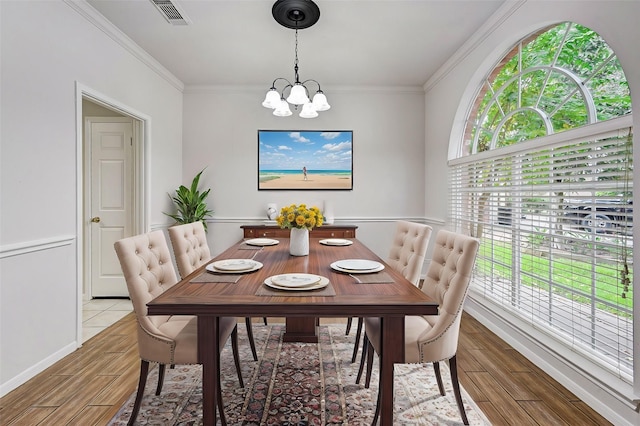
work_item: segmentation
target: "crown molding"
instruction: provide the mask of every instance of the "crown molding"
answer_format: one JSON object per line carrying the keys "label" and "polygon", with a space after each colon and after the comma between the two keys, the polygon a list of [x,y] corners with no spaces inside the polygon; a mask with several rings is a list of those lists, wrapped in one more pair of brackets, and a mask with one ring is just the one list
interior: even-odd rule
{"label": "crown molding", "polygon": [[62,0],[70,7],[90,23],[104,33],[157,74],[178,90],[184,92],[184,84],[174,75],[118,28],[84,0]]}
{"label": "crown molding", "polygon": [[[323,91],[330,94],[333,93],[379,93],[383,94],[402,93],[425,94],[425,89],[420,86],[336,86],[332,87],[323,85]],[[188,94],[224,94],[251,93],[253,94],[257,92],[264,93],[269,89],[269,83],[264,83],[266,84],[261,86],[255,85],[192,85],[185,86],[183,93]]]}
{"label": "crown molding", "polygon": [[504,22],[509,18],[529,0],[506,0],[499,8],[456,52],[427,80],[423,87],[424,91],[427,92],[437,85],[440,81],[454,69],[481,44]]}

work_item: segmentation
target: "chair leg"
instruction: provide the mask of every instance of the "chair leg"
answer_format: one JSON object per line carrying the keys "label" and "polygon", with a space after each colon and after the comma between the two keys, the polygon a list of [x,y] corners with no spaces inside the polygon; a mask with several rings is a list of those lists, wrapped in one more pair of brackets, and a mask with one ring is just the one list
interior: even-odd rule
{"label": "chair leg", "polygon": [[352,317],[348,317],[347,319],[347,323],[346,328],[345,335],[349,335],[350,333],[351,328],[352,324]]}
{"label": "chair leg", "polygon": [[239,358],[238,347],[238,342],[237,325],[233,330],[231,335],[231,339],[233,355],[239,381],[240,387],[244,388],[244,385],[242,377]]}
{"label": "chair leg", "polygon": [[267,317],[263,317],[264,326],[265,325],[267,325]]}
{"label": "chair leg", "polygon": [[141,401],[143,396],[149,369],[149,361],[141,360],[140,374],[137,393],[132,412],[129,420],[127,424],[130,426],[134,425],[141,405]]}
{"label": "chair leg", "polygon": [[[365,388],[369,388],[370,384],[370,381],[372,373],[372,369],[374,353],[375,351],[372,345],[369,340],[367,350],[367,364],[365,380]],[[378,374],[381,374],[380,370]],[[378,357],[381,358],[381,356]]]}
{"label": "chair leg", "polygon": [[368,345],[369,341],[366,332],[365,333],[363,339],[362,351],[360,363],[355,383],[359,384],[363,371],[364,368]]}
{"label": "chair leg", "polygon": [[247,334],[250,346],[254,361],[258,360],[252,329],[252,324],[251,319],[250,317],[246,317],[245,319]]}
{"label": "chair leg", "polygon": [[382,383],[382,361],[380,358],[379,371],[379,382],[377,400],[376,405],[376,409],[374,415],[373,421],[372,422],[372,426],[374,426],[377,424],[380,412],[381,395]]}
{"label": "chair leg", "polygon": [[454,393],[459,410],[464,424],[469,425],[468,419],[466,414],[461,396],[459,383],[458,379],[456,355],[453,355],[449,360],[450,372],[451,370],[451,376]]}
{"label": "chair leg", "polygon": [[351,362],[354,363],[356,359],[360,339],[363,326],[363,317],[359,317],[358,319],[356,337],[355,336],[354,350],[353,350]]}
{"label": "chair leg", "polygon": [[439,362],[433,362],[433,366],[439,390],[441,395],[443,396],[445,395],[445,391],[442,380],[439,364]]}
{"label": "chair leg", "polygon": [[165,369],[166,365],[164,364],[159,364],[158,379],[157,387],[156,392],[156,396],[158,396],[161,394],[161,390],[162,390],[165,373]]}

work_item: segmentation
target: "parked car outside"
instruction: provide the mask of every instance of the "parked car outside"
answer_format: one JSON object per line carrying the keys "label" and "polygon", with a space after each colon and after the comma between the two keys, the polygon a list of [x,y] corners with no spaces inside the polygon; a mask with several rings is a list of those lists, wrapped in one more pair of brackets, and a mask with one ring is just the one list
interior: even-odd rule
{"label": "parked car outside", "polygon": [[632,226],[633,214],[633,206],[632,201],[625,202],[619,199],[596,199],[594,203],[591,199],[577,200],[566,199],[565,202],[565,210],[564,217],[571,223],[578,226],[582,229],[590,232],[594,231],[600,233],[617,232],[625,228],[629,228]]}

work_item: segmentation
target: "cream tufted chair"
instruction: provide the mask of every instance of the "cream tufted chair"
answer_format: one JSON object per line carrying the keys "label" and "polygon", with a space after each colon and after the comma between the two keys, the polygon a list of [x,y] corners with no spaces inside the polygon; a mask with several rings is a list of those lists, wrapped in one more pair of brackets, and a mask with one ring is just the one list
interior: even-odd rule
{"label": "cream tufted chair", "polygon": [[[399,221],[398,220],[389,255],[386,261],[393,269],[399,272],[408,280],[417,286],[419,282],[428,244],[432,231],[430,226],[407,221]],[[358,318],[357,330],[354,348],[351,362],[355,362],[357,355],[363,322],[363,318]],[[352,318],[348,318],[346,334],[349,334],[351,326]],[[363,357],[366,349],[363,345]]]}
{"label": "cream tufted chair", "polygon": [[[168,229],[169,234],[180,276],[184,278],[196,269],[211,259],[210,250],[207,241],[204,226],[200,220],[196,222],[174,226]],[[257,354],[252,330],[251,317],[245,317],[248,339],[254,360],[257,361]]]}
{"label": "cream tufted chair", "polygon": [[[479,244],[474,238],[441,229],[437,234],[432,259],[429,266],[422,290],[439,304],[439,316],[407,316],[405,320],[405,363],[433,363],[435,373],[441,395],[445,395],[439,367],[439,361],[449,360],[454,395],[464,424],[468,426],[468,421],[461,397],[457,373],[456,355],[463,304],[466,297]],[[368,386],[373,358],[373,348],[379,355],[381,331],[380,318],[365,318],[365,339],[368,343],[367,378],[365,387]],[[374,425],[380,410],[377,407],[374,419]],[[359,383],[362,367],[355,382]]]}
{"label": "cream tufted chair", "polygon": [[[197,318],[193,316],[173,316],[147,315],[147,303],[174,285],[178,282],[166,240],[162,230],[118,240],[114,245],[126,282],[137,320],[138,349],[141,360],[140,376],[136,398],[128,425],[134,424],[139,410],[151,361],[159,364],[159,374],[156,395],[160,394],[162,387],[166,365],[185,364],[198,364],[197,327]],[[222,317],[220,321],[220,347],[222,348],[230,336],[240,385],[244,387],[240,369],[237,342],[237,320],[231,317]],[[219,393],[218,403],[222,422],[225,424],[221,394]]]}
{"label": "cream tufted chair", "polygon": [[168,229],[168,233],[172,244],[177,265],[180,276],[184,278],[196,269],[211,259],[210,249],[207,242],[205,229],[203,223],[200,221],[196,222],[174,226]]}

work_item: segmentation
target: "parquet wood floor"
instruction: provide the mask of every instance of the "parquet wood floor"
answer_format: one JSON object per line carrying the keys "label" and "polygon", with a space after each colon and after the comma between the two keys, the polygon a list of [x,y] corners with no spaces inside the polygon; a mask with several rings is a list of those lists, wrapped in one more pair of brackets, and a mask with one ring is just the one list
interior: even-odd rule
{"label": "parquet wood floor", "polygon": [[[0,425],[105,425],[136,388],[139,369],[139,360],[137,352],[135,315],[131,313],[103,332],[87,341],[83,347],[0,399]],[[461,383],[494,425],[610,425],[606,420],[470,316],[465,313],[462,322],[458,356]]]}

